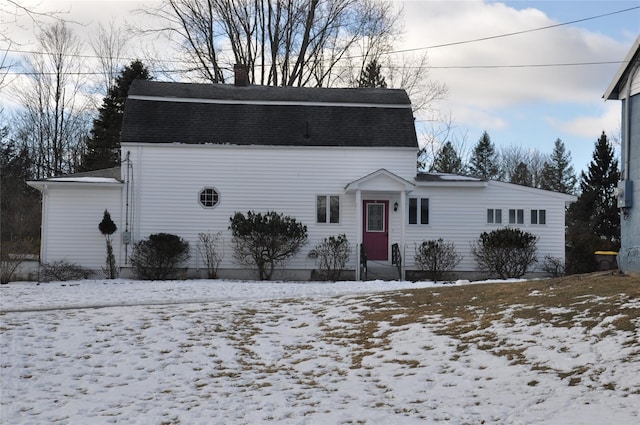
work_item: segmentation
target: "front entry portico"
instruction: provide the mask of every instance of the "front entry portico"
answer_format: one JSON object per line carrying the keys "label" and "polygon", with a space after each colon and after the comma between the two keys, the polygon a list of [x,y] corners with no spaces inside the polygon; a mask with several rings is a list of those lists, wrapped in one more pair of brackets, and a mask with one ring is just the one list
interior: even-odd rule
{"label": "front entry portico", "polygon": [[[403,248],[405,244],[407,193],[414,189],[415,184],[385,169],[380,169],[346,185],[344,193],[355,194],[356,215],[357,219],[356,280],[360,280],[361,276],[362,252],[366,253],[366,260],[389,262],[391,245],[396,244]],[[402,276],[404,279],[404,265],[402,265]]]}

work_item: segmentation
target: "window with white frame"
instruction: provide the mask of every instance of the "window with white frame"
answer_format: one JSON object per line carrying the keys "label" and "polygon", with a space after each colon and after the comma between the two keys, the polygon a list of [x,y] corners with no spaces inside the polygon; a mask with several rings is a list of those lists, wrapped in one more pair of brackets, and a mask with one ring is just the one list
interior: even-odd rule
{"label": "window with white frame", "polygon": [[409,198],[409,224],[429,224],[429,198]]}
{"label": "window with white frame", "polygon": [[524,224],[524,210],[522,209],[510,209],[509,212],[509,224]]}
{"label": "window with white frame", "polygon": [[200,205],[206,208],[212,208],[216,206],[219,202],[219,192],[214,188],[208,187],[202,189],[199,193],[199,201]]}
{"label": "window with white frame", "polygon": [[340,196],[336,195],[318,195],[316,202],[316,219],[317,223],[329,223],[336,224],[340,222]]}
{"label": "window with white frame", "polygon": [[487,223],[492,224],[501,224],[502,222],[502,210],[500,209],[487,209]]}
{"label": "window with white frame", "polygon": [[535,224],[542,225],[546,224],[546,210],[541,209],[537,210],[532,208],[531,213],[531,224]]}

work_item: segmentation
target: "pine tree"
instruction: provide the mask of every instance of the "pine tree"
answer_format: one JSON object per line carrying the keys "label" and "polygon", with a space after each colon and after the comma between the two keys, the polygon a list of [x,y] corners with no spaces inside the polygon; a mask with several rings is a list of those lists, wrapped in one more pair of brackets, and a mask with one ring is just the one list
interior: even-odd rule
{"label": "pine tree", "polygon": [[513,173],[510,178],[510,183],[531,187],[533,186],[533,176],[528,167],[526,163],[520,162],[516,167]]}
{"label": "pine tree", "polygon": [[469,171],[470,175],[487,180],[500,179],[501,175],[501,171],[499,165],[499,156],[495,149],[494,145],[491,141],[489,134],[484,130],[483,134],[476,145],[472,154],[469,166]]}
{"label": "pine tree", "polygon": [[454,174],[464,174],[464,167],[461,159],[452,143],[449,141],[442,146],[435,159],[430,171]]}
{"label": "pine tree", "polygon": [[371,61],[361,73],[358,82],[358,87],[371,87],[388,88],[385,80],[381,73],[381,66],[375,59]]}
{"label": "pine tree", "polygon": [[593,256],[595,250],[618,250],[620,245],[620,220],[614,191],[620,176],[617,159],[615,159],[613,150],[604,132],[596,143],[593,158],[589,165],[587,173],[581,172],[580,185],[581,193],[577,201],[570,206],[567,216],[568,227],[567,236],[568,249],[567,254],[568,268],[571,272],[578,273],[594,271],[597,265]]}
{"label": "pine tree", "polygon": [[114,167],[120,164],[119,151],[120,145],[119,141],[125,102],[130,85],[136,79],[151,80],[149,72],[140,61],[136,60],[124,68],[116,80],[114,86],[110,89],[108,94],[103,100],[103,104],[99,110],[99,117],[94,120],[91,135],[87,142],[87,151],[83,156],[79,171],[88,171]]}
{"label": "pine tree", "polygon": [[540,185],[542,189],[569,194],[575,193],[575,188],[577,181],[573,167],[570,165],[571,161],[571,157],[570,152],[567,152],[563,142],[558,138],[554,145],[554,149],[548,161],[544,165]]}

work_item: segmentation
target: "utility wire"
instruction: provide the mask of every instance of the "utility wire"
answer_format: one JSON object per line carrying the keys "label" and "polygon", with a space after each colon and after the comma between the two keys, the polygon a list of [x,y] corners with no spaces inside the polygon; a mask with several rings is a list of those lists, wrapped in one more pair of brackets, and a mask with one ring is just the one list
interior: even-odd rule
{"label": "utility wire", "polygon": [[[618,64],[619,65],[627,62],[624,61],[601,61],[599,62],[558,63],[546,64],[530,64],[508,65],[462,65],[440,66],[435,66],[427,65],[426,68],[431,69],[506,69],[529,68],[560,67],[592,66]],[[28,76],[38,76],[57,75],[57,72],[39,72],[17,71],[7,71],[8,74]],[[149,71],[154,74],[167,73],[182,73],[186,70],[178,69],[157,69]],[[88,72],[65,72],[66,75],[86,76],[103,75],[102,72]],[[400,68],[407,69],[417,69],[422,68],[409,66],[399,67],[395,66],[394,69]]]}
{"label": "utility wire", "polygon": [[624,13],[634,10],[640,9],[640,6],[635,6],[633,7],[599,15],[552,25],[525,30],[514,32],[462,41],[440,44],[429,46],[398,50],[385,53],[386,54],[393,54],[410,52],[423,50],[440,48],[466,44],[502,38],[550,29],[573,24],[601,18],[617,14]]}
{"label": "utility wire", "polygon": [[[634,10],[640,9],[640,5],[628,8],[580,19],[537,28],[502,34],[460,41],[414,48],[397,50],[383,53],[384,55],[388,55],[402,53],[431,49],[461,45],[508,37],[560,27],[614,15],[628,12]],[[0,50],[12,53],[44,55],[48,53],[27,50],[4,48],[0,48]],[[63,56],[82,58],[92,58],[90,59],[104,58],[102,56],[85,54],[63,54]],[[118,58],[118,59],[130,61],[137,60],[140,58]],[[364,57],[364,55],[357,55],[346,58],[355,58]],[[177,60],[165,60],[162,62],[182,62]],[[429,68],[437,68],[432,66]],[[110,57],[109,59],[115,59]]]}

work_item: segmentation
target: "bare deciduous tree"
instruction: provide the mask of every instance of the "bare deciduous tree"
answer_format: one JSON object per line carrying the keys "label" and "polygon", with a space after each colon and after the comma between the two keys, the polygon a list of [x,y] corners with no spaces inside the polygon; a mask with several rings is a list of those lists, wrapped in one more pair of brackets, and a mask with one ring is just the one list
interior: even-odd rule
{"label": "bare deciduous tree", "polygon": [[397,31],[398,16],[391,2],[372,0],[164,0],[159,7],[142,11],[153,16],[161,26],[143,32],[162,33],[178,46],[185,60],[185,71],[190,70],[196,78],[220,83],[229,77],[233,64],[242,63],[248,67],[250,83],[277,86],[331,86],[340,83],[347,85],[350,78],[350,61],[357,57],[359,64],[356,76],[367,62],[378,57],[380,52],[386,50]]}
{"label": "bare deciduous tree", "polygon": [[81,148],[88,131],[88,118],[86,97],[82,95],[83,83],[80,73],[81,63],[79,58],[80,42],[64,22],[58,22],[44,28],[38,35],[38,51],[26,58],[25,63],[28,70],[28,82],[16,93],[22,107],[18,113],[17,128],[18,138],[31,148],[31,157],[35,164],[35,177],[39,178],[71,172],[75,169]]}
{"label": "bare deciduous tree", "polygon": [[511,145],[502,148],[500,151],[501,166],[505,181],[510,182],[514,180],[514,176],[518,170],[518,166],[522,163],[526,164],[528,172],[531,174],[531,187],[540,187],[544,163],[548,160],[548,156],[535,149],[526,149],[519,145]]}
{"label": "bare deciduous tree", "polygon": [[109,93],[109,89],[114,86],[117,77],[120,71],[121,66],[124,61],[123,55],[126,51],[129,38],[124,28],[119,26],[112,20],[107,28],[102,24],[99,25],[96,33],[90,42],[92,48],[99,61],[100,68],[99,69],[102,79],[97,88],[104,97]]}

